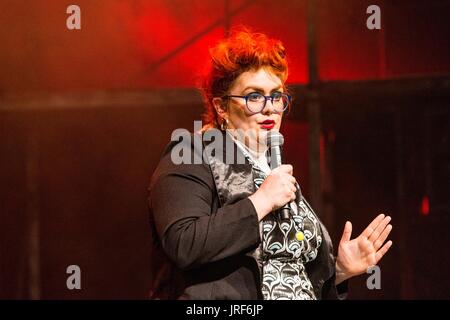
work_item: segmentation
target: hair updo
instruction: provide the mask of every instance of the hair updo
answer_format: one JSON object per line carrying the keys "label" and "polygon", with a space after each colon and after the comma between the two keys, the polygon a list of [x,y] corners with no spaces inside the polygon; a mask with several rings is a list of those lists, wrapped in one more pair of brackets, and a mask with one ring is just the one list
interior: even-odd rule
{"label": "hair updo", "polygon": [[278,40],[269,38],[264,34],[251,32],[247,27],[239,27],[232,30],[231,36],[221,41],[214,47],[209,50],[211,58],[211,64],[208,71],[201,88],[205,105],[205,112],[203,116],[204,130],[212,127],[219,128],[218,115],[211,100],[215,97],[221,97],[227,94],[229,89],[237,77],[243,73],[250,70],[258,70],[261,68],[266,68],[281,79],[284,85],[288,75],[288,65],[286,59],[285,50],[283,44]]}

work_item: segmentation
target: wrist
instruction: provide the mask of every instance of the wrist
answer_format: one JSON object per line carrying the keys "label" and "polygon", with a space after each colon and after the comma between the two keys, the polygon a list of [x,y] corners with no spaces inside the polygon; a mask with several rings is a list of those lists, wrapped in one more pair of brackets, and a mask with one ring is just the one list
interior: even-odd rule
{"label": "wrist", "polygon": [[338,260],[337,259],[335,266],[335,284],[337,285],[348,279],[352,277],[351,275],[350,275],[346,272],[344,270],[341,266]]}
{"label": "wrist", "polygon": [[259,190],[247,198],[253,203],[253,204],[256,210],[258,217],[258,221],[260,221],[268,214],[272,211],[272,205],[270,202],[268,197],[266,197],[261,191],[263,190]]}

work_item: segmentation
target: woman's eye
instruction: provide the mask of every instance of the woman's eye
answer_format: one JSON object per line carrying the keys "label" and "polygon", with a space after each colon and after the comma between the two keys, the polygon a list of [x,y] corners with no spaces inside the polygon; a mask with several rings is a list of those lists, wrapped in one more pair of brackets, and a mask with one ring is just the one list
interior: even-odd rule
{"label": "woman's eye", "polygon": [[273,94],[271,95],[273,99],[278,101],[279,100],[282,98],[282,93],[280,92],[273,92],[275,93],[271,93]]}
{"label": "woman's eye", "polygon": [[260,101],[262,96],[261,94],[257,93],[251,93],[248,95],[248,99],[251,101]]}

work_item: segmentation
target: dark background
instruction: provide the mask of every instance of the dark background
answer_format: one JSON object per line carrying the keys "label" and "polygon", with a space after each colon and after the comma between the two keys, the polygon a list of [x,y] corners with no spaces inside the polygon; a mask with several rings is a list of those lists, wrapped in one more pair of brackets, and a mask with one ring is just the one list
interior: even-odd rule
{"label": "dark background", "polygon": [[[346,220],[352,221],[356,237],[379,212],[393,216],[392,249],[380,263],[382,290],[367,290],[365,275],[350,281],[350,299],[449,299],[449,237],[450,127],[449,1],[368,1],[358,0],[282,1],[118,0],[76,0],[82,11],[82,30],[70,31],[66,28],[66,9],[72,2],[60,0],[0,0],[0,299],[146,299],[150,280],[150,233],[146,200],[149,180],[172,131],[177,128],[193,129],[193,120],[199,120],[203,109],[197,87],[208,58],[208,49],[234,25],[242,23],[283,41],[290,61],[289,83],[295,98],[293,110],[284,120],[282,131],[286,139],[285,159],[292,164],[303,191],[327,226],[337,247]],[[82,290],[68,290],[66,268],[73,264],[81,266]],[[366,29],[367,7],[373,3],[381,8],[381,30]]]}

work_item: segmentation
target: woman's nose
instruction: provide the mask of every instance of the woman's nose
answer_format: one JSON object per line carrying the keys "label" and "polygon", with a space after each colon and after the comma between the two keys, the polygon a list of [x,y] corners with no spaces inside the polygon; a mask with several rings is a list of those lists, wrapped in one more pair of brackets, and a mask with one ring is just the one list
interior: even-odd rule
{"label": "woman's nose", "polygon": [[271,99],[267,99],[266,103],[262,111],[262,114],[270,114],[274,113],[275,109]]}

